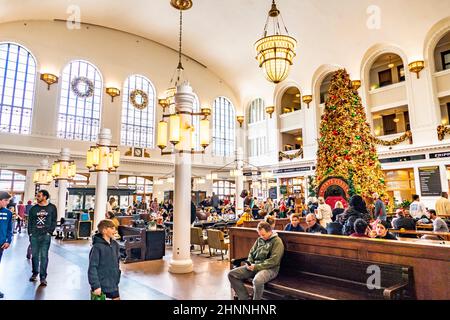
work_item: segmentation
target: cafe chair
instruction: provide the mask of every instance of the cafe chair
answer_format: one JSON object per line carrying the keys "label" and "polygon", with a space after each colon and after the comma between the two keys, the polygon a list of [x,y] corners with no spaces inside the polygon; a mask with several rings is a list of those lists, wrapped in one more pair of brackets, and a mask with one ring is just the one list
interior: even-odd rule
{"label": "cafe chair", "polygon": [[201,254],[203,254],[203,251],[207,243],[207,239],[208,238],[204,237],[202,228],[195,227],[191,227],[191,245],[198,245],[200,246]]}
{"label": "cafe chair", "polygon": [[224,259],[223,254],[224,250],[226,255],[227,254],[229,246],[229,240],[224,238],[224,233],[220,230],[211,229],[207,229],[207,242],[209,249],[210,256],[212,256],[211,249],[219,250],[220,250],[222,258],[222,260]]}

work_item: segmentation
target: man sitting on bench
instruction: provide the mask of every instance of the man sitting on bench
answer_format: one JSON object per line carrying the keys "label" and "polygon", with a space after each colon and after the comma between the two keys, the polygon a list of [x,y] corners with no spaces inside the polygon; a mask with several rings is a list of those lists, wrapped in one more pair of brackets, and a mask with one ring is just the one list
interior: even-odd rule
{"label": "man sitting on bench", "polygon": [[264,284],[275,278],[278,274],[282,257],[284,253],[284,246],[282,241],[267,222],[260,222],[257,227],[257,231],[259,236],[249,253],[245,266],[239,267],[230,271],[228,276],[231,286],[234,290],[239,300],[249,300],[249,294],[244,285],[243,280],[253,278],[253,300],[261,300],[264,289]]}

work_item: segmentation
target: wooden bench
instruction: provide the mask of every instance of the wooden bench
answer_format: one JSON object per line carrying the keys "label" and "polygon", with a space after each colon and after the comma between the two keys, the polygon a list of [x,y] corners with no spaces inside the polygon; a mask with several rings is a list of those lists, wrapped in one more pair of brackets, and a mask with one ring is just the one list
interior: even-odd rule
{"label": "wooden bench", "polygon": [[[119,245],[120,250],[124,252],[123,262],[126,263],[140,261],[144,261],[146,254],[146,229],[142,228],[137,228],[125,226],[119,226],[118,231],[120,236]],[[140,258],[134,258],[132,254],[133,249],[140,249]]]}
{"label": "wooden bench", "polygon": [[[326,256],[333,268],[340,272],[345,270],[341,265],[341,259],[348,259],[373,265],[393,265],[392,274],[396,273],[399,280],[398,272],[399,268],[409,268],[408,273],[403,269],[402,274],[408,274],[408,279],[411,283],[411,296],[421,300],[450,300],[450,289],[448,285],[450,278],[450,246],[439,244],[434,244],[376,239],[353,238],[344,236],[314,234],[278,231],[278,234],[284,243],[286,255],[284,259],[288,259],[291,253]],[[255,229],[243,228],[230,228],[230,261],[246,257],[258,236]],[[309,292],[309,298],[320,299],[324,297],[343,297],[324,294],[314,296],[314,287],[311,283],[310,288],[302,291]],[[382,279],[382,286],[386,289],[390,285],[384,285]],[[340,285],[347,282],[340,280]],[[294,270],[299,267],[292,265]],[[392,297],[397,298],[396,293]],[[381,268],[382,274],[385,269]],[[342,279],[346,279],[344,274]],[[408,294],[403,297],[408,298]]]}
{"label": "wooden bench", "polygon": [[[290,223],[290,219],[288,218],[283,218],[279,219],[275,219],[275,230],[284,230],[285,227]],[[265,220],[252,220],[248,221],[244,221],[243,226],[243,227],[248,228],[256,228],[260,222]],[[305,229],[307,225],[306,226],[306,222],[305,218],[301,218],[300,221],[300,225]]]}
{"label": "wooden bench", "polygon": [[399,229],[401,230],[393,229],[389,229],[389,232],[396,234],[400,237],[402,237],[402,235],[414,235],[419,236],[430,235],[438,237],[445,241],[450,241],[450,233],[448,232],[439,232],[420,230],[405,230]]}
{"label": "wooden bench", "polygon": [[[339,258],[314,254],[286,251],[283,257],[278,277],[266,284],[263,298],[276,299],[337,300],[351,300],[414,299],[414,292],[412,286],[412,268],[405,266],[367,262],[344,258]],[[380,283],[376,283],[371,277],[376,269],[379,275]],[[252,288],[251,282],[247,282],[245,286]]]}

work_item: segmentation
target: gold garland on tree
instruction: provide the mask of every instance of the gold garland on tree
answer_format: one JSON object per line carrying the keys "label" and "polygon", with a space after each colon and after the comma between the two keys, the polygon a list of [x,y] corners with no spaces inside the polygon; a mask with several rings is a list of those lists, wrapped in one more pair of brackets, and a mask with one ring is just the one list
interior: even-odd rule
{"label": "gold garland on tree", "polygon": [[387,146],[394,146],[399,144],[407,140],[407,139],[411,139],[412,135],[412,132],[408,130],[406,133],[399,137],[393,140],[389,141],[382,140],[377,138],[378,137],[371,136],[370,138],[372,142],[373,143],[378,145]]}
{"label": "gold garland on tree", "polygon": [[443,125],[440,125],[437,127],[438,139],[440,141],[444,140],[446,134],[450,134],[450,127],[447,127]]}
{"label": "gold garland on tree", "polygon": [[300,150],[293,154],[288,154],[280,151],[279,154],[280,161],[282,158],[287,159],[292,160],[303,156],[303,149],[300,149]]}

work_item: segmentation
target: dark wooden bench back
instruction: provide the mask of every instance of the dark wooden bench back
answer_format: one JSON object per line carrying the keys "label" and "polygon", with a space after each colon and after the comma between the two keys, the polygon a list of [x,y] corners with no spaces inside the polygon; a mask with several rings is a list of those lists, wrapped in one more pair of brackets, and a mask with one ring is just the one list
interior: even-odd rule
{"label": "dark wooden bench back", "polygon": [[[355,260],[346,258],[326,256],[315,254],[285,251],[281,264],[281,268],[280,273],[284,273],[291,274],[299,272],[334,278],[354,283],[358,283],[362,285],[366,285],[369,278],[374,274],[374,269],[368,269],[372,266],[378,266],[380,271],[381,288],[387,288],[400,283],[407,283],[409,278],[412,277],[412,268],[407,266],[395,265]],[[368,282],[373,284],[373,280]]]}
{"label": "dark wooden bench back", "polygon": [[120,225],[118,228],[118,232],[122,240],[124,236],[139,236],[139,235],[143,236],[143,239],[145,239],[145,234],[146,230],[142,228],[137,228],[133,227],[125,226]]}

